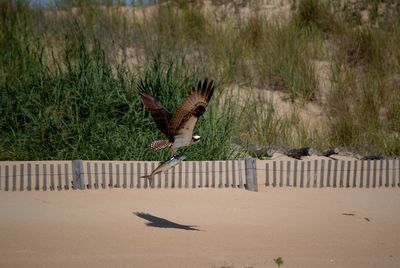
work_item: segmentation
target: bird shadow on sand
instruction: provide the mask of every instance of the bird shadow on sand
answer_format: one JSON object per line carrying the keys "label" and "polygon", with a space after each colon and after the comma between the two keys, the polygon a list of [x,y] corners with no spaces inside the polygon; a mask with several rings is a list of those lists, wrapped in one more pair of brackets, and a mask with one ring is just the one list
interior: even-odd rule
{"label": "bird shadow on sand", "polygon": [[184,225],[173,222],[147,213],[139,212],[133,212],[133,214],[140,218],[147,220],[149,222],[145,222],[146,226],[152,227],[165,228],[169,228],[186,230],[195,231],[201,231],[195,227],[197,227],[198,226],[190,225]]}

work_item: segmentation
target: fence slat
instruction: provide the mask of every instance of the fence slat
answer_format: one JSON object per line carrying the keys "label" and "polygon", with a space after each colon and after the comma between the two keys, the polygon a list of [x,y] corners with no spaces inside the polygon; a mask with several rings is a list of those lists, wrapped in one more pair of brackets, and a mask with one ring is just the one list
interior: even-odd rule
{"label": "fence slat", "polygon": [[358,161],[356,160],[354,160],[354,164],[353,179],[353,187],[354,187],[358,186],[356,185],[357,177],[357,167]]}
{"label": "fence slat", "polygon": [[325,171],[324,173],[325,165],[325,159],[322,159],[321,162],[321,166],[320,181],[320,188],[323,188],[324,186],[324,177]]}
{"label": "fence slat", "polygon": [[347,163],[347,170],[346,183],[346,187],[349,188],[350,186],[350,179],[351,167],[351,163],[350,159]]}
{"label": "fence slat", "polygon": [[266,182],[265,184],[268,188],[269,184],[269,165],[268,161],[265,165],[265,172]]}
{"label": "fence slat", "polygon": [[175,188],[175,174],[176,176],[175,172],[176,173],[175,169],[176,171],[175,167],[177,166],[173,166],[172,168],[171,179],[171,188]]}
{"label": "fence slat", "polygon": [[335,160],[334,164],[334,168],[333,173],[334,171],[333,183],[333,187],[336,188],[337,186],[337,177],[338,165],[338,161],[340,160]]}
{"label": "fence slat", "polygon": [[113,188],[114,186],[113,169],[113,165],[111,161],[109,164],[109,172],[108,170],[109,176],[109,182],[108,184],[109,188]]}
{"label": "fence slat", "polygon": [[192,164],[192,188],[196,188],[197,181],[196,180],[196,162],[193,161]]}
{"label": "fence slat", "polygon": [[384,162],[382,158],[379,162],[380,163],[379,176],[379,187],[382,187],[383,185],[383,162]]}
{"label": "fence slat", "polygon": [[222,179],[223,181],[222,174],[222,161],[218,161],[219,163],[219,183],[218,188],[222,188],[223,187],[223,183]]}
{"label": "fence slat", "polygon": [[396,185],[396,162],[394,158],[392,161],[392,187],[395,187]]}
{"label": "fence slat", "polygon": [[307,186],[305,187],[309,188],[310,186],[311,174],[310,176],[311,172],[311,161],[307,161]]}
{"label": "fence slat", "polygon": [[256,159],[252,158],[248,158],[245,160],[246,178],[246,185],[248,190],[251,191],[258,191],[257,171],[256,166]]}
{"label": "fence slat", "polygon": [[327,187],[331,187],[331,182],[330,184],[332,169],[332,160],[328,160],[328,164],[327,175]]}
{"label": "fence slat", "polygon": [[282,160],[279,162],[280,166],[280,170],[279,174],[280,172],[279,183],[279,187],[283,187],[283,160]]}
{"label": "fence slat", "polygon": [[130,164],[130,189],[133,189],[134,187],[134,175],[135,173],[134,164],[132,161]]}
{"label": "fence slat", "polygon": [[164,187],[167,188],[169,187],[169,171],[168,169],[165,173],[164,171]]}
{"label": "fence slat", "polygon": [[92,188],[92,179],[91,164],[92,163],[88,162],[86,164],[87,175],[88,181],[87,188],[90,189]]}
{"label": "fence slat", "polygon": [[182,170],[183,162],[180,162],[178,167],[179,167],[178,171],[179,169],[178,184],[178,188],[182,188],[182,180],[183,174]]}
{"label": "fence slat", "polygon": [[185,188],[189,188],[189,162],[187,161],[185,161]]}
{"label": "fence slat", "polygon": [[17,190],[17,167],[14,163],[13,168],[13,174],[12,178],[13,178],[12,190],[15,191]]}
{"label": "fence slat", "polygon": [[230,183],[229,180],[229,162],[227,161],[225,161],[225,179],[226,177],[225,184],[225,188],[228,188]]}
{"label": "fence slat", "polygon": [[94,184],[96,191],[99,187],[99,175],[98,168],[98,164],[96,161],[94,164],[95,183]]}
{"label": "fence slat", "polygon": [[57,166],[58,179],[58,183],[57,188],[59,191],[62,190],[62,166],[63,165],[59,164]]}
{"label": "fence slat", "polygon": [[340,188],[344,187],[344,178],[345,164],[345,160],[341,160],[340,165],[340,173],[339,186]]}
{"label": "fence slat", "polygon": [[122,186],[124,190],[125,189],[127,188],[127,163],[123,163],[123,182]]}
{"label": "fence slat", "polygon": [[367,177],[366,188],[369,188],[370,186],[370,181],[371,165],[371,160],[367,160],[367,171],[366,169],[367,173]]}
{"label": "fence slat", "polygon": [[300,187],[303,188],[304,186],[304,180],[305,166],[304,161],[301,161],[300,177]]}
{"label": "fence slat", "polygon": [[44,163],[42,166],[43,170],[43,186],[42,188],[45,192],[47,189],[47,164]]}
{"label": "fence slat", "polygon": [[105,163],[103,163],[105,162],[101,163],[102,169],[102,181],[101,185],[102,189],[105,189],[106,187],[106,174],[105,167]]}
{"label": "fence slat", "polygon": [[40,181],[39,183],[40,178],[39,169],[39,164],[36,164],[35,167],[35,190],[37,191],[41,189],[39,189],[40,185]]}
{"label": "fence slat", "polygon": [[385,187],[389,187],[389,173],[390,175],[389,170],[389,166],[390,162],[389,164],[390,160],[388,159],[386,159],[386,174],[385,183]]}
{"label": "fence slat", "polygon": [[[148,170],[148,164],[146,161],[144,164],[144,175],[146,175],[150,174]],[[145,189],[147,189],[149,187],[148,182],[149,180],[147,178],[143,178],[143,182],[144,182],[143,184]],[[141,180],[140,178],[139,180]]]}
{"label": "fence slat", "polygon": [[319,173],[318,170],[318,161],[316,158],[314,161],[314,176],[313,187],[316,188],[317,186],[317,178]]}
{"label": "fence slat", "polygon": [[32,180],[31,182],[32,176],[31,178],[32,174],[32,168],[31,163],[28,163],[27,167],[28,177],[28,181],[27,190],[30,191],[32,190]]}
{"label": "fence slat", "polygon": [[198,167],[199,173],[199,186],[200,188],[203,187],[203,167],[202,163],[204,162],[200,161],[199,162],[199,169]]}
{"label": "fence slat", "polygon": [[136,167],[137,173],[137,188],[140,189],[141,189],[141,179],[140,177],[142,176],[141,171],[141,162],[138,162],[137,165],[137,169]]}
{"label": "fence slat", "polygon": [[273,185],[272,183],[273,187],[276,187],[277,183],[276,170],[277,169],[276,166],[276,161],[273,161]]}
{"label": "fence slat", "polygon": [[361,161],[360,172],[360,188],[363,188],[364,184],[363,186],[364,182],[364,171],[365,161]]}
{"label": "fence slat", "polygon": [[291,161],[288,160],[287,163],[287,173],[286,171],[287,175],[286,180],[286,184],[287,188],[289,186],[291,186],[290,181],[290,177],[291,165]]}
{"label": "fence slat", "polygon": [[24,191],[24,165],[23,162],[20,166],[20,189],[18,190],[23,191]]}
{"label": "fence slat", "polygon": [[238,162],[239,178],[239,188],[243,188],[243,181],[242,174],[243,170],[242,169],[242,162],[240,159]]}
{"label": "fence slat", "polygon": [[209,188],[208,187],[210,186],[209,181],[209,163],[207,160],[206,165],[206,178],[205,187]]}
{"label": "fence slat", "polygon": [[377,177],[376,179],[377,163],[378,161],[377,160],[373,160],[373,180],[372,187],[375,188],[376,186],[376,181]]}
{"label": "fence slat", "polygon": [[55,181],[54,174],[55,176],[54,171],[54,164],[51,163],[50,166],[50,189],[52,192],[55,188]]}
{"label": "fence slat", "polygon": [[232,160],[231,162],[232,170],[231,174],[232,176],[232,187],[235,188],[236,188],[237,184],[236,186],[236,172],[235,168],[236,160]]}
{"label": "fence slat", "polygon": [[297,174],[298,164],[298,160],[294,160],[294,167],[293,182],[293,187],[297,187]]}

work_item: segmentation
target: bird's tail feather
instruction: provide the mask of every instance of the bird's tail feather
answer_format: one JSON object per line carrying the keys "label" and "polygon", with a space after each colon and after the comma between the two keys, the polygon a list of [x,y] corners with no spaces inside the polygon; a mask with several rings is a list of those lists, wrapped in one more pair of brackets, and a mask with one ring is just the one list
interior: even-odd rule
{"label": "bird's tail feather", "polygon": [[151,150],[155,150],[153,151],[160,150],[166,148],[168,148],[172,146],[172,143],[168,140],[155,140],[157,141],[153,141],[150,145]]}

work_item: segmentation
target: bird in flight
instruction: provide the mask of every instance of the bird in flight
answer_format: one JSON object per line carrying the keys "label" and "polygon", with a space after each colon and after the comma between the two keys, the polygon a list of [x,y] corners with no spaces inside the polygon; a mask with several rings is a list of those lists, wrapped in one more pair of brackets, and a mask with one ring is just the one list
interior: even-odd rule
{"label": "bird in flight", "polygon": [[139,94],[144,105],[151,115],[160,131],[166,135],[167,139],[153,141],[150,145],[151,150],[158,150],[166,148],[170,148],[174,156],[178,148],[189,146],[200,141],[201,137],[197,135],[193,135],[193,131],[197,121],[200,116],[203,115],[214,91],[213,81],[208,82],[206,78],[203,82],[199,81],[196,89],[194,86],[191,91],[176,110],[173,115],[169,113],[167,109],[160,104],[156,99],[147,93],[143,81],[138,84]]}

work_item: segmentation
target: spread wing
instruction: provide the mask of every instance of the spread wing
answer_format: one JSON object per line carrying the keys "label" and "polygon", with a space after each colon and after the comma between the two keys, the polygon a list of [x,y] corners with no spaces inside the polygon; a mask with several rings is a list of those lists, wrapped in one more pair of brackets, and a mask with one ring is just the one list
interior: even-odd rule
{"label": "spread wing", "polygon": [[214,88],[212,80],[209,84],[206,78],[203,83],[199,82],[197,88],[193,88],[189,95],[182,103],[175,112],[170,122],[169,132],[172,136],[183,135],[187,136],[191,138],[196,123],[198,118],[204,113],[209,102],[213,94]]}
{"label": "spread wing", "polygon": [[168,137],[169,137],[169,122],[170,116],[168,110],[164,107],[153,97],[144,91],[144,87],[143,82],[142,80],[139,85],[139,94],[143,103],[146,108],[150,113],[154,120],[158,129],[162,132]]}

